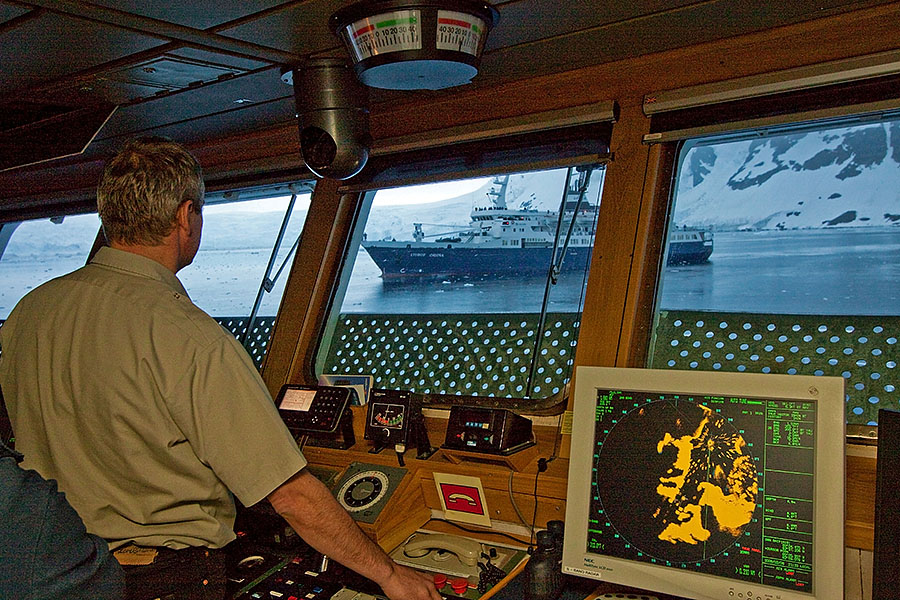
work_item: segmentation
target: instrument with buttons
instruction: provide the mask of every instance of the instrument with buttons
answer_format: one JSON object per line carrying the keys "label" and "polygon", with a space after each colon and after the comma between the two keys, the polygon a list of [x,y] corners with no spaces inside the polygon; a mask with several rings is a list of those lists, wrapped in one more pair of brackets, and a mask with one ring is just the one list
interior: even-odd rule
{"label": "instrument with buttons", "polygon": [[344,586],[340,584],[325,580],[316,572],[308,570],[308,565],[304,565],[304,561],[297,559],[286,564],[255,585],[249,590],[237,596],[235,600],[329,600]]}
{"label": "instrument with buttons", "polygon": [[454,450],[503,455],[509,455],[535,445],[532,429],[532,422],[528,419],[507,410],[458,406],[451,407],[443,448]]}
{"label": "instrument with buttons", "polygon": [[346,387],[286,384],[281,389],[276,399],[276,405],[283,420],[289,429],[295,433],[334,433],[341,422],[341,419],[349,404],[352,390]]}

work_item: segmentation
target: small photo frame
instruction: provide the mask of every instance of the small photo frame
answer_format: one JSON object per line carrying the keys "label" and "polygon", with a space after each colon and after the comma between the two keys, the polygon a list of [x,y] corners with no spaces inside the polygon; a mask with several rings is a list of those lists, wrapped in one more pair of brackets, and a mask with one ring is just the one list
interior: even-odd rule
{"label": "small photo frame", "polygon": [[318,377],[318,383],[322,385],[346,387],[352,388],[356,393],[356,399],[352,400],[352,405],[365,405],[368,401],[371,389],[374,381],[372,375],[350,375],[328,374],[323,374]]}
{"label": "small photo frame", "polygon": [[446,519],[490,527],[491,522],[484,492],[480,478],[475,477],[435,472],[433,476],[444,513]]}

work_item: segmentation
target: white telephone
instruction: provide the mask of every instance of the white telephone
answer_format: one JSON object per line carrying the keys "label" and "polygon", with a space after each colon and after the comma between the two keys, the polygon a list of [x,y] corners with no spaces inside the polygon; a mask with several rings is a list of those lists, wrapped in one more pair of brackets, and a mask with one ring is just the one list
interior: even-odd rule
{"label": "white telephone", "polygon": [[421,558],[435,550],[449,552],[453,554],[463,563],[470,566],[475,566],[482,553],[485,551],[481,543],[473,539],[447,534],[415,534],[403,545],[403,553],[410,558]]}

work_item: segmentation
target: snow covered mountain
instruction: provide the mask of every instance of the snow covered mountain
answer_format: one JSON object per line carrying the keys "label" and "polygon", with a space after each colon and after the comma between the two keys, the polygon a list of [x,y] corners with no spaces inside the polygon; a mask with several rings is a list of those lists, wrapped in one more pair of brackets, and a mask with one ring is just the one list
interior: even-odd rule
{"label": "snow covered mountain", "polygon": [[900,121],[889,122],[738,141],[715,145],[698,145],[687,153],[679,176],[674,219],[678,225],[714,227],[721,229],[788,229],[900,225]]}

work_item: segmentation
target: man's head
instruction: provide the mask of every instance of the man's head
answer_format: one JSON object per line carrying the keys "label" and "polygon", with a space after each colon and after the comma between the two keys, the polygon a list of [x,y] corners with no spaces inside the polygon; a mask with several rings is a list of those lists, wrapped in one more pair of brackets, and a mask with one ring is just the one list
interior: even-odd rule
{"label": "man's head", "polygon": [[[99,184],[97,194],[98,210],[106,237],[110,242],[132,246],[155,246],[163,244],[167,237],[175,231],[179,223],[179,211],[199,215],[202,209],[205,188],[201,168],[197,160],[181,146],[164,137],[140,137],[127,142],[116,155],[107,163]],[[199,230],[196,241],[199,246]]]}

